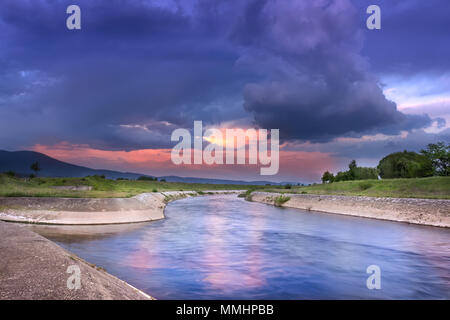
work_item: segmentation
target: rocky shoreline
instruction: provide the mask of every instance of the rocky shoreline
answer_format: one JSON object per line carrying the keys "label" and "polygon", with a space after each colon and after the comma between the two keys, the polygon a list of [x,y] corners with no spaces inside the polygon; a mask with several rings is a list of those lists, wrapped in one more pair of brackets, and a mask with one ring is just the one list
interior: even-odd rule
{"label": "rocky shoreline", "polygon": [[[285,207],[296,208],[311,211],[318,211],[346,215],[402,222],[424,225],[450,228],[450,200],[426,199],[404,198],[384,198],[352,196],[319,195],[258,192],[254,192],[250,195],[252,201]],[[279,196],[288,197],[282,203],[275,201]]]}

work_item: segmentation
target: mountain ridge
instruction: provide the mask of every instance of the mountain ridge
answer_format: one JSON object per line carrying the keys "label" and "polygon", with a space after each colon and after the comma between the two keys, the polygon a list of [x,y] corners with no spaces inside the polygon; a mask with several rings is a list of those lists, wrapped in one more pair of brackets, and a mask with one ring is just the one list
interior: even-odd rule
{"label": "mountain ridge", "polygon": [[[39,162],[41,169],[38,174],[47,177],[82,177],[92,175],[103,175],[107,178],[112,179],[123,178],[132,179],[136,179],[143,175],[149,177],[152,175],[130,172],[125,172],[103,169],[94,169],[87,167],[71,164],[51,157],[42,153],[34,151],[12,151],[0,150],[0,172],[12,171],[21,176],[27,176],[33,173],[30,167],[33,162]],[[267,181],[252,181],[234,180],[207,178],[183,177],[170,175],[158,177],[158,179],[164,179],[168,182],[208,183],[213,184],[231,184],[254,185],[266,185],[264,184],[280,185],[290,183],[295,184],[291,182],[284,182],[278,183]]]}

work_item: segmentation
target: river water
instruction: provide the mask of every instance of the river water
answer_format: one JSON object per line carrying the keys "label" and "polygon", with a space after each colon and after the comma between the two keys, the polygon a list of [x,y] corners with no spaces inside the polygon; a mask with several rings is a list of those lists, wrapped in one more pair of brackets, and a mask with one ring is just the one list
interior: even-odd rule
{"label": "river water", "polygon": [[[400,223],[275,207],[246,201],[233,195],[188,198],[169,203],[165,211],[166,219],[142,224],[79,227],[33,226],[34,230],[88,261],[104,268],[110,273],[159,299],[428,299],[432,298],[450,299],[450,230],[441,228],[411,225]],[[366,270],[369,265],[379,266],[381,289],[368,290],[366,282],[369,275]]]}

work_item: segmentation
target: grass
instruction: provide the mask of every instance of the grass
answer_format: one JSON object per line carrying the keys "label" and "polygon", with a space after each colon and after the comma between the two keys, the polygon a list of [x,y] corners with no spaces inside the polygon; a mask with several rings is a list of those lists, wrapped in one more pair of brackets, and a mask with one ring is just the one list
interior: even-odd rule
{"label": "grass", "polygon": [[318,184],[304,187],[294,186],[289,190],[274,188],[267,189],[264,191],[284,193],[312,194],[327,195],[367,196],[376,197],[420,198],[441,199],[450,199],[450,177],[431,177],[427,178],[397,179],[373,180],[364,180],[337,182],[329,184]]}
{"label": "grass", "polygon": [[[147,181],[125,180],[111,180],[93,176],[82,178],[41,178],[41,177],[30,179],[19,178],[4,174],[0,174],[0,197],[51,197],[94,198],[131,197],[144,192],[185,191],[195,191],[200,194],[204,194],[204,190],[246,190],[255,186],[241,185],[219,184],[182,183],[174,182]],[[88,191],[72,190],[64,190],[54,189],[58,186],[91,186],[92,190]]]}
{"label": "grass", "polygon": [[274,200],[275,207],[276,206],[281,207],[282,205],[291,199],[290,197],[281,195],[277,197]]}
{"label": "grass", "polygon": [[[175,182],[120,180],[111,180],[98,177],[72,178],[41,178],[27,179],[14,177],[6,174],[0,174],[0,196],[5,197],[70,197],[75,198],[79,197],[96,198],[129,197],[146,192],[185,191],[194,191],[200,195],[205,194],[207,190],[249,190],[241,196],[251,201],[251,192],[255,190],[284,193],[339,195],[385,197],[418,198],[450,199],[450,177],[435,177],[425,178],[347,181],[328,184],[318,184],[304,187],[296,186],[286,189],[282,187],[218,184],[179,183]],[[56,186],[91,186],[93,190],[87,191],[60,190],[53,188]]]}

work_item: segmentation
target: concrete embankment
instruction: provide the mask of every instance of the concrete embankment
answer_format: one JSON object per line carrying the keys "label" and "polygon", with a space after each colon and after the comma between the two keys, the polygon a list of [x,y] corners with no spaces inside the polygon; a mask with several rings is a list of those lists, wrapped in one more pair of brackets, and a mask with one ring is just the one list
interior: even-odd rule
{"label": "concrete embankment", "polygon": [[[0,300],[33,299],[77,300],[92,299],[123,299],[144,300],[153,298],[121,280],[111,275],[102,269],[92,265],[41,236],[33,232],[25,225],[0,222],[0,250],[2,257],[0,261]],[[75,279],[70,277],[79,273],[80,284],[79,288]]]}
{"label": "concrete embankment", "polygon": [[[167,202],[189,196],[195,196],[200,195],[194,191],[171,191],[167,192],[144,193],[130,198],[56,198],[22,197],[0,198],[0,220],[13,222],[51,224],[72,225],[119,224],[120,223],[132,223],[152,221],[164,218],[164,209]],[[216,191],[205,191],[204,193],[214,194],[221,193],[237,193],[242,191],[238,190]]]}
{"label": "concrete embankment", "polygon": [[[298,194],[282,194],[282,195],[291,199],[279,205],[287,207],[302,209],[310,211],[319,211],[354,216],[387,220],[424,225],[443,227],[450,227],[450,200],[422,199],[398,198],[383,198],[351,196],[320,195]],[[253,192],[250,200],[273,205],[276,204],[276,200],[281,194],[264,192]]]}

